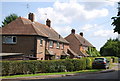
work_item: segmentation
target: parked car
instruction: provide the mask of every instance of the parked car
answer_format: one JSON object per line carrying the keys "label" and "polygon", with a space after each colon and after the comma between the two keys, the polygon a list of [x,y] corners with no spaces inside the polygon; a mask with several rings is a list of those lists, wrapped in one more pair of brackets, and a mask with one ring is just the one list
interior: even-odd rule
{"label": "parked car", "polygon": [[96,68],[103,69],[103,68],[108,69],[110,64],[110,63],[106,58],[102,57],[100,58],[95,58],[92,64],[92,66],[95,70]]}

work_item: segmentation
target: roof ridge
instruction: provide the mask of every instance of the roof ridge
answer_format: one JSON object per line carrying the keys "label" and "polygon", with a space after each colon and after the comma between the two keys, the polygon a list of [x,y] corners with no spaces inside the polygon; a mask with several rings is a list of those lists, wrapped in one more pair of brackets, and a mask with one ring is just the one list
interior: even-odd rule
{"label": "roof ridge", "polygon": [[[84,39],[84,41],[88,42],[90,45],[94,47],[88,40],[78,34],[75,34],[75,36],[78,40],[80,42],[78,38],[77,37],[78,35],[79,36]],[[76,36],[76,35],[77,35],[77,36]]]}

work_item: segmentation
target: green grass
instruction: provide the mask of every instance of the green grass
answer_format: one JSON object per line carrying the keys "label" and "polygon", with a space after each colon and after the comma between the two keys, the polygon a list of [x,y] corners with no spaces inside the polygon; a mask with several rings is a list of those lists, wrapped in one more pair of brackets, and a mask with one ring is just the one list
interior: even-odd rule
{"label": "green grass", "polygon": [[65,72],[51,73],[45,73],[33,74],[19,75],[18,75],[4,76],[0,77],[1,78],[3,79],[8,78],[12,78],[21,77],[25,77],[36,76],[49,75],[56,75],[67,74],[80,73],[84,73],[95,72],[103,70],[104,69],[94,69],[90,70],[84,70],[71,72]]}

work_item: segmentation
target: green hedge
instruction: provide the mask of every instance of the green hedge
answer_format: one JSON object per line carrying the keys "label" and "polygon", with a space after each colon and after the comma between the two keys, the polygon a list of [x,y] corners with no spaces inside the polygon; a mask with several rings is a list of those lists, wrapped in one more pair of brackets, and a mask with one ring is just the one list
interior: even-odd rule
{"label": "green hedge", "polygon": [[59,72],[66,72],[77,71],[86,69],[86,59],[82,58],[84,59],[73,59],[57,60],[50,60],[40,61],[36,60],[32,61],[28,60],[30,61],[4,61],[0,62],[2,63],[2,74],[0,75],[4,75],[19,74],[29,74],[44,73]]}
{"label": "green hedge", "polygon": [[[71,59],[55,60],[48,60],[40,61],[36,60],[20,61],[0,61],[1,64],[2,62],[2,73],[0,75],[4,75],[19,74],[31,74],[42,73],[46,73],[61,72],[67,72],[76,71],[88,69],[92,69],[92,62],[93,62],[95,57],[84,57],[86,58],[76,59]],[[116,57],[104,57],[107,58],[110,62],[111,58],[114,59],[114,62],[118,62],[118,58]]]}

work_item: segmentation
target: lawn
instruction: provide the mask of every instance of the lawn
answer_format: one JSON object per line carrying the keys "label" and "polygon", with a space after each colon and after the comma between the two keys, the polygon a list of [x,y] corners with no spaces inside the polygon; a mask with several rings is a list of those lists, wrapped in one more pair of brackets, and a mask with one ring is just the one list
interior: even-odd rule
{"label": "lawn", "polygon": [[4,76],[0,77],[0,78],[5,79],[6,78],[10,78],[23,77],[27,77],[36,76],[49,75],[58,75],[67,74],[80,73],[84,73],[95,72],[105,70],[103,69],[93,69],[91,70],[84,70],[71,72],[65,72],[51,73],[46,73],[32,74],[28,74],[22,75],[18,75]]}

